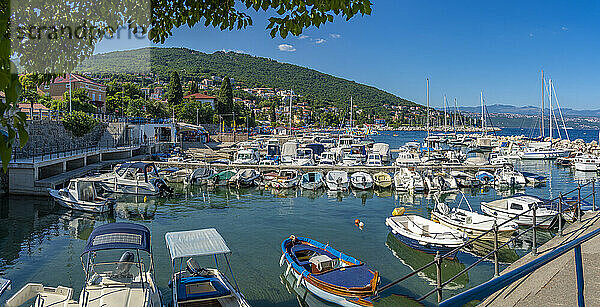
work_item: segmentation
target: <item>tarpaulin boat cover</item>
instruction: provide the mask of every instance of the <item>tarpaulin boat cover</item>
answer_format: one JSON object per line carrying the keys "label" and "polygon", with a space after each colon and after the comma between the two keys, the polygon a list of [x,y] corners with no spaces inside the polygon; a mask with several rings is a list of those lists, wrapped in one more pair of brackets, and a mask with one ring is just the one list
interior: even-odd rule
{"label": "tarpaulin boat cover", "polygon": [[170,232],[165,234],[165,240],[172,260],[177,258],[197,256],[204,256],[231,253],[224,240],[218,232],[213,227],[208,229],[177,232]]}

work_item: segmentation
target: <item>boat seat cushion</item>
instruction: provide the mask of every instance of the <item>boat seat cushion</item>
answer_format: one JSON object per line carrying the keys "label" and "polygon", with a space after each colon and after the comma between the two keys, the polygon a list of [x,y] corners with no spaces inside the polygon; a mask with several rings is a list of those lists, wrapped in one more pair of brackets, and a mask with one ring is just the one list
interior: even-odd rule
{"label": "boat seat cushion", "polygon": [[177,285],[177,298],[179,302],[195,300],[218,298],[230,295],[231,292],[216,276],[212,275],[210,276],[199,276],[182,278]]}
{"label": "boat seat cushion", "polygon": [[347,288],[362,288],[368,286],[371,282],[375,275],[370,271],[368,266],[362,264],[360,265],[356,265],[340,268],[335,270],[320,274],[313,274],[312,276],[317,279],[323,282],[337,286]]}

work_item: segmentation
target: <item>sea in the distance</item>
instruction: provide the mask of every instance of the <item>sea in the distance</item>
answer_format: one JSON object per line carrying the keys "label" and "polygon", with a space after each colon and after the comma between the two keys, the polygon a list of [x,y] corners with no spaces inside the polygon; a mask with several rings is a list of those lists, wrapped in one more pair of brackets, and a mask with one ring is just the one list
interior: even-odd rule
{"label": "sea in the distance", "polygon": [[[187,188],[177,184],[175,196],[170,198],[151,197],[118,196],[118,205],[114,216],[101,217],[65,211],[45,197],[7,197],[0,199],[0,275],[13,281],[13,287],[0,300],[4,301],[29,281],[50,286],[62,285],[74,288],[76,300],[83,285],[84,276],[79,257],[93,227],[113,221],[131,221],[145,225],[151,230],[157,281],[166,303],[171,302],[171,292],[168,286],[171,269],[164,238],[166,232],[214,227],[220,232],[233,252],[231,263],[237,282],[252,306],[322,306],[329,305],[301,289],[295,290],[294,281],[282,275],[286,269],[279,266],[282,240],[292,234],[305,236],[326,243],[363,261],[381,273],[382,285],[411,272],[432,260],[433,256],[415,251],[403,245],[390,235],[384,221],[395,207],[405,207],[408,213],[428,217],[433,206],[432,200],[420,194],[398,194],[394,192],[352,192],[341,194],[333,194],[326,192],[308,192],[297,189],[279,193],[261,188],[204,190],[196,187]],[[497,199],[514,193],[523,192],[546,198],[556,197],[559,193],[576,187],[578,181],[595,178],[595,174],[577,173],[568,168],[556,168],[551,162],[518,162],[517,168],[547,176],[550,182],[547,187],[501,192],[490,189],[464,191],[473,209],[478,210],[480,201]],[[434,267],[401,283],[383,294],[384,298],[379,304],[388,306],[411,305],[412,300],[431,290],[436,279]],[[493,276],[493,263],[485,261],[451,284],[444,292],[445,298],[486,281]],[[388,142],[394,150],[408,141],[422,140],[426,132],[399,132],[387,131],[373,137],[378,142]],[[459,254],[456,260],[444,261],[442,271],[445,279],[480,259],[472,252]],[[527,235],[502,253],[501,260],[508,263],[528,252],[531,246],[531,236]],[[598,140],[598,131],[569,130],[571,139]],[[518,129],[507,129],[496,133],[500,135],[515,134],[529,134]],[[543,243],[551,237],[552,233],[539,231],[538,242]],[[433,294],[424,302],[427,306],[435,304],[437,298]],[[361,230],[353,224],[358,217],[366,226]]]}

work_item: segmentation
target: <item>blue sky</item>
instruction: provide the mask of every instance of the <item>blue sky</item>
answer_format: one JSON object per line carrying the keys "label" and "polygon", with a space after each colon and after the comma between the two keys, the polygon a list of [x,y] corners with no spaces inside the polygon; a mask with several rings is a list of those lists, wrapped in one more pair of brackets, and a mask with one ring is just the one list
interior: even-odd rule
{"label": "blue sky", "polygon": [[[254,26],[240,31],[221,31],[200,26],[179,28],[162,46],[189,48],[210,53],[219,50],[233,50],[312,68],[327,73],[377,87],[418,103],[425,104],[425,79],[430,77],[431,106],[441,106],[444,93],[450,99],[457,98],[460,105],[477,106],[481,89],[488,104],[540,105],[540,68],[553,79],[562,107],[578,109],[600,109],[599,75],[600,65],[600,1],[455,1],[427,1],[373,0],[373,11],[371,16],[358,16],[347,22],[342,18],[336,18],[335,22],[304,30],[305,37],[271,38],[266,28],[268,13],[253,13]],[[96,52],[129,49],[139,45],[112,42],[99,44]],[[279,49],[282,44],[293,46],[284,51]]]}

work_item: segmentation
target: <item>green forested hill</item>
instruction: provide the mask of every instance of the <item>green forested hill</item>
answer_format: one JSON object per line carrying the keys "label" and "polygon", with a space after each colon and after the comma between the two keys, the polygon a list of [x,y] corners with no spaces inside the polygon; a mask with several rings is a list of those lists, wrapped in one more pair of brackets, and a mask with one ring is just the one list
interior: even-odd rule
{"label": "green forested hill", "polygon": [[95,55],[83,62],[78,68],[78,72],[101,73],[136,73],[145,72],[149,69],[164,79],[168,78],[171,71],[176,70],[185,78],[193,77],[228,76],[247,86],[274,87],[284,89],[292,89],[296,92],[316,102],[329,103],[337,105],[348,104],[351,95],[358,105],[367,109],[380,107],[385,104],[396,105],[414,103],[373,87],[336,77],[307,68],[285,63],[281,63],[271,59],[230,52],[216,52],[212,54],[208,54],[184,48],[145,48],[134,50],[113,52],[104,54]]}

